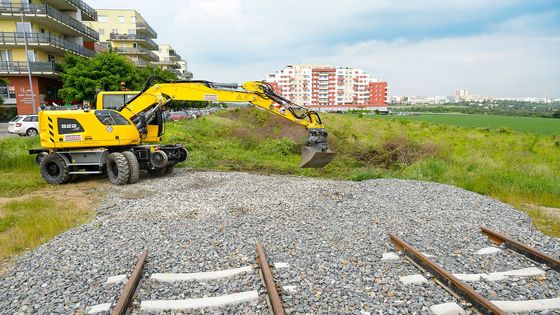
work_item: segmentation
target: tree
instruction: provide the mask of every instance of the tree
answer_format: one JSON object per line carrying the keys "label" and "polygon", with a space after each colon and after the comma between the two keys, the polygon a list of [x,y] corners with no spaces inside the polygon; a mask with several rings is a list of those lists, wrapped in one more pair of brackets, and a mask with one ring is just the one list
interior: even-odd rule
{"label": "tree", "polygon": [[560,109],[558,109],[552,114],[552,118],[555,118],[560,119]]}
{"label": "tree", "polygon": [[125,57],[112,52],[103,52],[90,59],[83,58],[68,54],[65,57],[65,63],[61,75],[61,79],[63,83],[63,88],[59,90],[59,94],[65,101],[70,102],[75,100],[80,101],[86,100],[93,101],[97,91],[116,91],[122,88],[121,82],[125,82],[124,87],[131,90],[136,90],[143,86],[144,79],[136,66],[129,60]]}
{"label": "tree", "polygon": [[[149,77],[153,75],[156,75],[166,80],[173,81],[178,79],[177,75],[174,73],[168,70],[163,69],[150,65],[148,66],[143,68],[139,68],[140,76],[145,83]],[[144,87],[143,85],[142,88]]]}
{"label": "tree", "polygon": [[117,91],[125,88],[129,90],[135,91],[143,89],[148,78],[153,75],[157,75],[167,80],[177,80],[177,75],[169,70],[164,70],[150,65],[150,66],[143,68],[136,67],[129,59],[114,52],[104,52],[98,54],[92,58],[88,59],[69,54],[65,55],[65,62],[61,76],[63,88],[59,90],[59,95],[67,102],[88,100],[92,102],[97,91]]}

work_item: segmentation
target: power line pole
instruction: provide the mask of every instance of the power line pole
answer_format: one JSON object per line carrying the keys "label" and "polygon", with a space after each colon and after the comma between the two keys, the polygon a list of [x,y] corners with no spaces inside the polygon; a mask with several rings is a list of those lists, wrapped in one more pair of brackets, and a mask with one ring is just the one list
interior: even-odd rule
{"label": "power line pole", "polygon": [[35,99],[32,80],[31,70],[29,58],[28,42],[27,37],[23,16],[24,7],[22,2],[21,15],[21,19],[24,36],[24,41],[26,58],[28,71],[28,75],[30,91],[31,95],[32,109],[33,114],[37,114],[37,111],[35,103]]}

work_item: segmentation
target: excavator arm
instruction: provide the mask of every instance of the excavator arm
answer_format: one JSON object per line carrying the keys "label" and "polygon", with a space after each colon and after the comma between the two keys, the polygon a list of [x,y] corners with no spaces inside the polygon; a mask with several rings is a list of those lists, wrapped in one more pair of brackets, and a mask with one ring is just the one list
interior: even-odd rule
{"label": "excavator arm", "polygon": [[[156,137],[160,135],[150,135],[150,130],[147,126],[158,114],[166,103],[173,100],[180,101],[198,101],[233,102],[248,103],[296,123],[304,126],[309,131],[306,145],[303,149],[300,167],[307,168],[317,168],[322,167],[332,161],[336,153],[328,148],[327,138],[328,134],[317,112],[296,104],[275,93],[270,85],[264,82],[251,81],[239,86],[235,84],[222,84],[205,81],[179,81],[173,82],[165,81],[158,77],[152,77],[148,81],[143,91],[119,109],[120,113],[135,123],[144,138]],[[163,80],[163,83],[156,83]]]}

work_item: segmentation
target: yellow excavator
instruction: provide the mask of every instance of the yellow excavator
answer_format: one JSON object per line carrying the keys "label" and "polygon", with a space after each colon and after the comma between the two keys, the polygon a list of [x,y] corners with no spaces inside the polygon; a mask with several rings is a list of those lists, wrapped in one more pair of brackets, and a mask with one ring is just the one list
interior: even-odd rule
{"label": "yellow excavator", "polygon": [[[331,162],[335,155],[329,148],[327,142],[327,132],[316,112],[294,103],[275,93],[270,85],[264,82],[250,81],[239,86],[235,84],[223,84],[206,81],[166,81],[158,77],[151,77],[143,90],[137,93],[100,92],[97,96],[97,105],[95,109],[84,108],[74,109],[67,109],[63,107],[48,107],[39,112],[40,141],[42,148],[29,151],[35,158],[44,179],[51,184],[63,184],[82,174],[100,174],[106,172],[111,182],[117,185],[132,184],[138,182],[140,169],[150,173],[161,174],[170,172],[175,164],[187,160],[189,152],[180,144],[164,145],[160,144],[164,130],[163,108],[172,100],[182,101],[245,102],[306,127],[309,133],[306,145],[303,149],[300,167],[313,168],[322,167]],[[117,108],[104,102],[108,95],[125,98],[121,105]]]}

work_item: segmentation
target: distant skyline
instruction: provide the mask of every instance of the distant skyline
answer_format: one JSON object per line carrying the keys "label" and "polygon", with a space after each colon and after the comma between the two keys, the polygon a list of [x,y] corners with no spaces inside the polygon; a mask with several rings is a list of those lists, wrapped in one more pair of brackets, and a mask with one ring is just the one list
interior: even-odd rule
{"label": "distant skyline", "polygon": [[158,33],[157,43],[170,43],[189,63],[189,67],[197,79],[226,82],[240,82],[265,79],[267,75],[289,64],[305,63],[362,68],[373,76],[389,82],[391,95],[453,95],[456,89],[469,89],[472,93],[496,97],[541,97],[547,94],[554,98],[560,97],[560,3],[555,0],[522,1],[518,0],[463,0],[453,1],[437,0],[415,1],[393,0],[300,1],[238,0],[172,0],[158,1],[136,0],[85,0],[94,8],[136,9]]}

